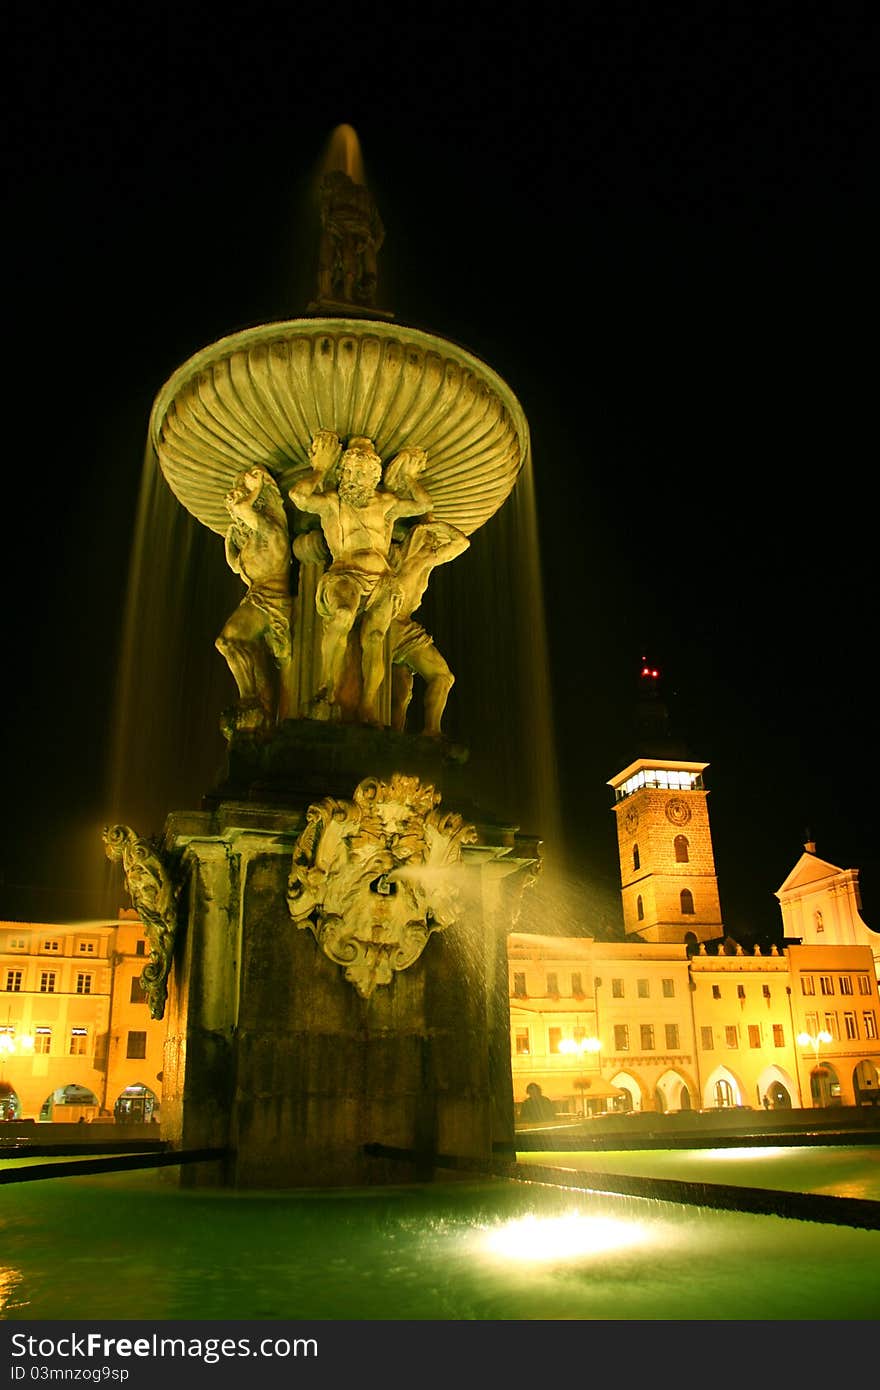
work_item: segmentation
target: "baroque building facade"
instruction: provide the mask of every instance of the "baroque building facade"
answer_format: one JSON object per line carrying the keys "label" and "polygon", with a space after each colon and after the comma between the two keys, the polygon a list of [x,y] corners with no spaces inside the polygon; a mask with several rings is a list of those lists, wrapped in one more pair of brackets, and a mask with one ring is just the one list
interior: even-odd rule
{"label": "baroque building facade", "polygon": [[521,1107],[531,1083],[538,1085],[560,1115],[591,1116],[616,1111],[669,1111],[743,1107],[775,1109],[877,1104],[880,1097],[880,995],[880,940],[859,917],[858,872],[820,860],[811,841],[777,893],[783,916],[783,946],[747,951],[724,934],[702,763],[679,757],[637,759],[609,781],[615,800],[624,936],[620,942],[518,933],[509,937],[511,1043],[515,1098]]}
{"label": "baroque building facade", "polygon": [[141,1122],[159,1118],[165,1023],[153,1020],[139,978],[150,956],[143,926],[133,909],[121,910],[118,921],[59,925],[0,921],[0,1118],[58,1122],[98,1121]]}

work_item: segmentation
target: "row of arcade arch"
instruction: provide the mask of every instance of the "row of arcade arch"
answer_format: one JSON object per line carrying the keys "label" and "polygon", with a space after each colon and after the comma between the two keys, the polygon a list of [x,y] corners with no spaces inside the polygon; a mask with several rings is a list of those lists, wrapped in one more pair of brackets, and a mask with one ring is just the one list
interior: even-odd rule
{"label": "row of arcade arch", "polygon": [[[144,1084],[136,1083],[127,1087],[116,1097],[111,1109],[104,1109],[91,1089],[72,1083],[53,1090],[45,1099],[39,1113],[39,1122],[86,1122],[147,1123],[159,1121],[159,1100],[155,1093]],[[22,1119],[20,1098],[9,1083],[0,1083],[0,1122]]]}
{"label": "row of arcade arch", "polygon": [[650,1097],[636,1078],[624,1070],[611,1077],[611,1085],[618,1090],[616,1109],[633,1112],[649,1109],[665,1113],[693,1109],[730,1109],[741,1108],[788,1109],[804,1104],[816,1109],[851,1104],[877,1103],[880,1096],[880,1075],[873,1061],[863,1058],[852,1068],[852,1091],[845,1088],[835,1067],[827,1061],[813,1067],[810,1074],[810,1097],[800,1100],[797,1082],[782,1066],[770,1065],[758,1076],[754,1094],[750,1094],[733,1071],[721,1064],[705,1079],[701,1095],[693,1080],[672,1069],[661,1075]]}

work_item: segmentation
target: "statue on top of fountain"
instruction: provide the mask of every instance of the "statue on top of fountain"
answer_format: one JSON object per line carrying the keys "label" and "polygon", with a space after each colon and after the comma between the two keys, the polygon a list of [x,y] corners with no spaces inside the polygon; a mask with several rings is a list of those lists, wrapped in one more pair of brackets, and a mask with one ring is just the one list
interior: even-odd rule
{"label": "statue on top of fountain", "polygon": [[320,190],[321,232],[318,273],[318,305],[375,306],[377,285],[377,256],[384,240],[384,228],[369,190],[340,169],[332,169],[323,176]]}
{"label": "statue on top of fountain", "polygon": [[424,449],[411,447],[401,450],[385,469],[371,439],[354,435],[344,449],[335,431],[321,429],[314,435],[309,452],[311,471],[290,489],[289,498],[300,511],[318,515],[331,561],[316,587],[316,609],[323,621],[321,652],[323,684],[316,701],[345,711],[347,666],[351,658],[351,638],[355,635],[360,646],[360,690],[356,714],[360,722],[381,726],[378,698],[385,676],[385,638],[404,601],[403,589],[390,561],[394,528],[402,519],[428,516],[432,500],[418,479],[428,461]]}

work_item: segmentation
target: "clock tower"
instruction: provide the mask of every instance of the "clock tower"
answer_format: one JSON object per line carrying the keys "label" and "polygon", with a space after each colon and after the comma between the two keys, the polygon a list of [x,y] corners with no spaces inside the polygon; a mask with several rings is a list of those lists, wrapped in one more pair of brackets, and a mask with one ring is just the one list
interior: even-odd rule
{"label": "clock tower", "polygon": [[[696,944],[721,938],[724,934],[703,774],[708,764],[672,755],[672,745],[662,747],[663,756],[652,756],[648,750],[608,781],[614,792],[625,934],[629,940],[656,943]],[[641,671],[642,684],[655,688],[660,673],[646,665]]]}

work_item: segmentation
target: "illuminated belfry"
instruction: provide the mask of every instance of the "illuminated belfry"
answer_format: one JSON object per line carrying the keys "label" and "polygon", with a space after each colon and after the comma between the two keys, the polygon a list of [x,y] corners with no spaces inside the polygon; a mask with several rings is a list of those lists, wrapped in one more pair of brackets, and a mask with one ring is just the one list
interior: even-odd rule
{"label": "illuminated belfry", "polygon": [[669,738],[666,711],[659,694],[659,670],[645,662],[640,675],[640,723],[644,738],[641,755],[608,781],[614,791],[625,933],[628,939],[656,943],[680,943],[696,945],[724,936],[703,772],[708,764],[685,759]]}

